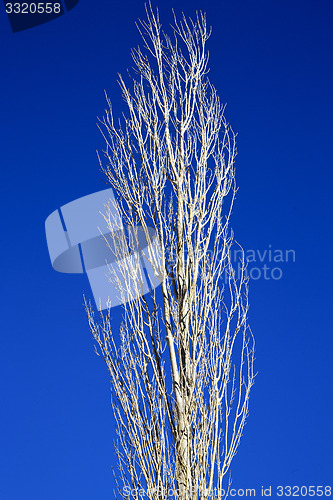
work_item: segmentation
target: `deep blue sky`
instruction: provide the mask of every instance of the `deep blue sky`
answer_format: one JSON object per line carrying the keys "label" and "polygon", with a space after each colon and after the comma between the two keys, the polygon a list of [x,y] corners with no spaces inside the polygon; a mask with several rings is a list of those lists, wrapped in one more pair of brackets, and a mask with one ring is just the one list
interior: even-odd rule
{"label": "deep blue sky", "polygon": [[[47,216],[63,204],[106,187],[100,174],[95,152],[103,143],[96,126],[96,116],[104,113],[106,88],[118,114],[123,110],[116,78],[131,66],[130,49],[140,43],[134,20],[144,16],[143,1],[83,0],[68,14],[39,27],[12,34],[2,3],[0,7],[1,171],[1,344],[0,373],[1,385],[0,500],[107,500],[114,498],[112,473],[114,425],[110,402],[108,375],[103,363],[94,353],[82,303],[82,292],[90,293],[86,276],[57,274],[50,265],[43,226]],[[295,250],[296,262],[278,263],[266,261],[251,263],[252,267],[281,267],[282,279],[252,279],[250,320],[257,344],[256,367],[258,374],[251,401],[250,414],[242,442],[232,468],[235,488],[256,488],[259,497],[261,485],[275,487],[279,485],[332,485],[332,347],[332,174],[333,4],[327,0],[256,0],[184,1],[158,3],[165,26],[171,21],[171,7],[192,16],[197,8],[205,10],[214,32],[209,43],[211,78],[223,101],[228,103],[226,115],[238,135],[237,175],[239,190],[232,222],[237,238],[247,250]]]}

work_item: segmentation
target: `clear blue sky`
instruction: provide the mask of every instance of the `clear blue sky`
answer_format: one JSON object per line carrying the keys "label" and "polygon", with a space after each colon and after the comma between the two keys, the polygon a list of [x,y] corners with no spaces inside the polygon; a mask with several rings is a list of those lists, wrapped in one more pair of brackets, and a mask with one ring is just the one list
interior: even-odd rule
{"label": "clear blue sky", "polygon": [[[110,402],[108,375],[103,363],[95,354],[82,303],[82,292],[90,292],[86,276],[57,274],[50,265],[43,226],[47,215],[65,203],[104,188],[95,153],[103,144],[95,123],[105,108],[104,88],[112,100],[117,114],[123,110],[116,75],[131,66],[130,49],[140,43],[134,21],[144,15],[143,1],[80,0],[77,6],[60,18],[28,30],[12,34],[3,3],[0,7],[1,171],[1,322],[0,377],[1,383],[0,500],[109,500],[114,498],[111,465],[115,463],[112,448],[114,425]],[[187,1],[158,2],[165,27],[171,20],[171,6],[192,16],[197,8],[205,11],[214,31],[209,44],[211,77],[223,101],[228,103],[226,115],[238,135],[237,177],[239,188],[232,223],[238,240],[256,256],[252,280],[250,320],[257,341],[257,377],[250,405],[250,414],[242,442],[232,468],[234,488],[255,488],[259,497],[261,486],[272,486],[272,498],[276,498],[276,485],[332,485],[332,387],[333,328],[331,319],[332,301],[332,172],[333,6],[329,0],[255,0]],[[295,261],[274,263],[268,251],[295,251]]]}

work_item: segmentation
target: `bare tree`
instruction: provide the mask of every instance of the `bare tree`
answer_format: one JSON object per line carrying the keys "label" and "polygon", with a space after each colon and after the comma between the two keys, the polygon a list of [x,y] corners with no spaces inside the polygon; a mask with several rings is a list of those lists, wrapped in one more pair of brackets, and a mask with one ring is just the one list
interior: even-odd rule
{"label": "bare tree", "polygon": [[[87,305],[90,328],[110,373],[118,438],[116,444],[120,472],[119,491],[123,497],[140,498],[140,493],[151,499],[165,499],[174,493],[180,500],[191,499],[223,498],[222,482],[238,447],[248,412],[249,394],[254,381],[254,341],[247,322],[248,306],[248,285],[243,252],[236,271],[230,250],[235,243],[229,223],[236,191],[234,162],[236,154],[235,137],[224,116],[224,107],[208,77],[206,43],[210,35],[204,14],[199,13],[194,21],[183,16],[180,21],[175,18],[171,37],[162,32],[158,14],[148,7],[146,20],[138,24],[144,47],[134,50],[135,75],[129,87],[120,75],[120,84],[127,111],[120,123],[114,121],[111,105],[100,125],[107,145],[100,163],[118,199],[118,205],[106,210],[105,217],[116,241],[111,250],[117,255],[117,274],[110,268],[124,302],[120,338],[113,333],[110,308],[96,320],[92,308]],[[139,292],[144,278],[139,260],[142,256],[162,285],[144,296]],[[127,236],[124,228],[130,228]]]}

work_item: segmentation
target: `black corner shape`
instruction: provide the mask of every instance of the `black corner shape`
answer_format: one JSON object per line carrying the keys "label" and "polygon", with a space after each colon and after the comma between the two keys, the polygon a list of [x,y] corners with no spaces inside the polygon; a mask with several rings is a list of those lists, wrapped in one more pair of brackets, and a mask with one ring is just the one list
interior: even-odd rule
{"label": "black corner shape", "polygon": [[66,10],[68,11],[75,7],[78,4],[79,0],[64,0],[65,6],[66,6]]}
{"label": "black corner shape", "polygon": [[33,0],[23,1],[25,0],[15,1],[3,0],[5,7],[13,33],[32,28],[50,21],[63,15],[66,11],[70,10],[78,4],[79,0],[64,0],[65,8],[62,0],[41,1]]}

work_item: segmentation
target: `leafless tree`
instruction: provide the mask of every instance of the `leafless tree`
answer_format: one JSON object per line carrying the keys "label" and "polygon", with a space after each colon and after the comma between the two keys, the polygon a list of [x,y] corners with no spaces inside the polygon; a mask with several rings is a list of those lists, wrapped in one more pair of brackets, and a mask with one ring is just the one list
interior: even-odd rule
{"label": "leafless tree", "polygon": [[[238,447],[248,413],[249,396],[253,381],[254,340],[248,324],[248,282],[244,257],[237,264],[232,261],[230,249],[235,243],[229,223],[236,192],[235,177],[235,136],[225,118],[223,105],[207,76],[208,55],[206,45],[211,32],[207,29],[205,15],[199,12],[194,20],[175,17],[170,37],[162,31],[158,13],[147,7],[147,19],[138,24],[144,47],[134,50],[135,75],[128,86],[120,75],[119,80],[127,111],[121,122],[114,122],[111,104],[100,124],[107,145],[99,161],[117,197],[118,204],[106,210],[105,217],[115,239],[112,250],[117,256],[117,273],[112,273],[124,302],[120,334],[113,333],[110,308],[97,319],[91,307],[86,305],[90,327],[97,344],[97,351],[105,359],[111,379],[113,408],[117,424],[116,450],[120,473],[117,488],[123,497],[158,499],[169,498],[172,493],[180,500],[191,499],[223,498],[222,484]],[[144,278],[139,261],[143,258],[161,284],[143,297],[139,291]],[[126,237],[124,227],[131,228]]]}

